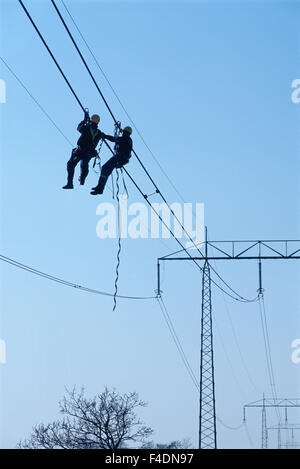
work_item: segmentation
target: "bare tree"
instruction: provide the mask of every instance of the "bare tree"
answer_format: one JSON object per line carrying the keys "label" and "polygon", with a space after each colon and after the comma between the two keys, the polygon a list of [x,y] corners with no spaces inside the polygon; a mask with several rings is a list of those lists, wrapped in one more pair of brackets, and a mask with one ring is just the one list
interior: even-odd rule
{"label": "bare tree", "polygon": [[135,412],[140,407],[145,407],[146,403],[138,398],[138,394],[134,392],[127,394],[121,395],[114,390],[105,389],[102,393],[97,395],[93,398],[85,398],[83,389],[78,393],[75,387],[72,391],[66,390],[66,395],[59,404],[61,413],[65,416],[62,420],[55,421],[46,425],[40,424],[33,428],[33,432],[29,439],[19,443],[19,448],[50,449],[112,449],[123,448],[129,444],[133,447],[138,444],[143,446],[148,438],[154,431],[150,428],[145,426],[136,416]]}
{"label": "bare tree", "polygon": [[188,449],[192,446],[188,438],[183,440],[174,440],[168,443],[154,443],[153,441],[149,441],[143,444],[142,448],[145,449]]}

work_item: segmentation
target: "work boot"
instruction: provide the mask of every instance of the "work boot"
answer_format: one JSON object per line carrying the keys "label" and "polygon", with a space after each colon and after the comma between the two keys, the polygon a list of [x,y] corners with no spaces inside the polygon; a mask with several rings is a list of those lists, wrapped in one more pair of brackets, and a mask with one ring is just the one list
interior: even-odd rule
{"label": "work boot", "polygon": [[61,188],[63,189],[73,189],[74,188],[72,183],[67,183],[66,185]]}
{"label": "work boot", "polygon": [[95,189],[94,187],[90,193],[92,195],[99,195],[103,194],[103,189],[99,188],[96,185]]}

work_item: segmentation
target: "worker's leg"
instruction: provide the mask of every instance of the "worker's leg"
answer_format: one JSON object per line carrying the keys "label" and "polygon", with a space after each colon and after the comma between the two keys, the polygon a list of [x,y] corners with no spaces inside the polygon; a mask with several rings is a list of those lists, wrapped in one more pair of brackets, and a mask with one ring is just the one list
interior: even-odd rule
{"label": "worker's leg", "polygon": [[68,174],[67,185],[62,188],[66,189],[73,189],[73,181],[75,168],[78,163],[80,160],[80,151],[76,148],[72,150],[72,152],[71,156],[67,164],[67,172]]}
{"label": "worker's leg", "polygon": [[84,156],[81,160],[81,172],[79,180],[80,180],[80,185],[84,185],[85,180],[89,172],[89,162],[91,158],[86,156]]}
{"label": "worker's leg", "polygon": [[106,183],[113,170],[116,168],[116,157],[114,156],[108,160],[103,166],[101,172],[97,186],[94,189],[91,193],[92,195],[101,194],[103,193]]}

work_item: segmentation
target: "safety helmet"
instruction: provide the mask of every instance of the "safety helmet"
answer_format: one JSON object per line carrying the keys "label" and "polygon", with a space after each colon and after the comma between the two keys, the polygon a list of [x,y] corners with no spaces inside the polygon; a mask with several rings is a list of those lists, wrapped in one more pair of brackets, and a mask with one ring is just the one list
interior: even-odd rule
{"label": "safety helmet", "polygon": [[127,132],[128,134],[132,134],[132,128],[129,126],[127,126],[123,128],[123,132]]}
{"label": "safety helmet", "polygon": [[93,114],[91,117],[91,121],[97,124],[100,122],[100,116],[96,114]]}

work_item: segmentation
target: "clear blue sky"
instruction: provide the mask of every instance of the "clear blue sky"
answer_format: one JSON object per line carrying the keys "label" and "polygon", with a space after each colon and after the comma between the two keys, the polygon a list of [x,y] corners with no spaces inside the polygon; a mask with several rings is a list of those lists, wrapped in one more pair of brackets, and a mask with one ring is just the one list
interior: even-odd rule
{"label": "clear blue sky", "polygon": [[[299,76],[299,2],[295,1],[79,1],[65,1],[119,96],[157,158],[187,202],[203,202],[210,239],[299,239],[299,106],[291,101],[291,82]],[[63,397],[64,387],[85,386],[88,395],[94,395],[108,386],[121,392],[136,391],[149,405],[139,416],[155,430],[154,440],[159,443],[188,437],[195,448],[198,443],[198,394],[183,365],[155,300],[140,302],[119,299],[117,311],[112,312],[112,299],[82,292],[56,284],[1,263],[1,337],[7,345],[7,363],[0,364],[1,448],[14,447],[19,440],[29,436],[32,426],[58,418],[58,401]],[[91,171],[85,187],[68,192],[60,190],[66,179],[66,165],[71,148],[0,61],[0,78],[6,81],[6,104],[0,104],[1,122],[1,253],[53,275],[100,290],[113,292],[117,246],[116,239],[101,240],[96,236],[97,206],[101,201],[113,202],[110,190],[97,199],[88,194],[98,177]],[[271,398],[258,305],[245,305],[226,298],[214,287],[213,300],[217,414],[229,427],[241,424],[243,405],[262,398],[263,391]],[[17,1],[1,0],[1,55],[73,143],[79,138],[76,128],[83,114]],[[278,397],[298,397],[300,366],[291,362],[291,342],[300,336],[299,309],[299,261],[275,261],[263,263],[264,289],[275,378]],[[164,299],[181,342],[195,374],[199,377],[201,277],[192,263],[165,264],[163,275]],[[50,0],[25,2],[84,105],[101,115],[101,130],[113,133],[113,122],[58,19]],[[122,242],[119,293],[127,295],[152,295],[156,285],[156,258],[179,249],[175,240],[127,239]],[[255,296],[257,287],[257,263],[251,262],[218,263],[218,270],[232,287],[248,298]],[[248,419],[249,438],[244,427],[233,432],[218,422],[218,446],[226,448],[260,447],[261,415],[253,410]],[[181,201],[135,132],[134,147],[170,203]],[[111,107],[123,124],[130,123],[78,36],[74,33]],[[146,193],[152,192],[152,187],[133,157],[128,168]],[[142,202],[141,196],[128,180],[129,203]],[[300,412],[291,412],[290,421],[299,424]],[[276,413],[269,411],[269,425],[276,423]],[[276,447],[276,437],[273,433],[269,443]],[[104,149],[103,160],[110,155]]]}

